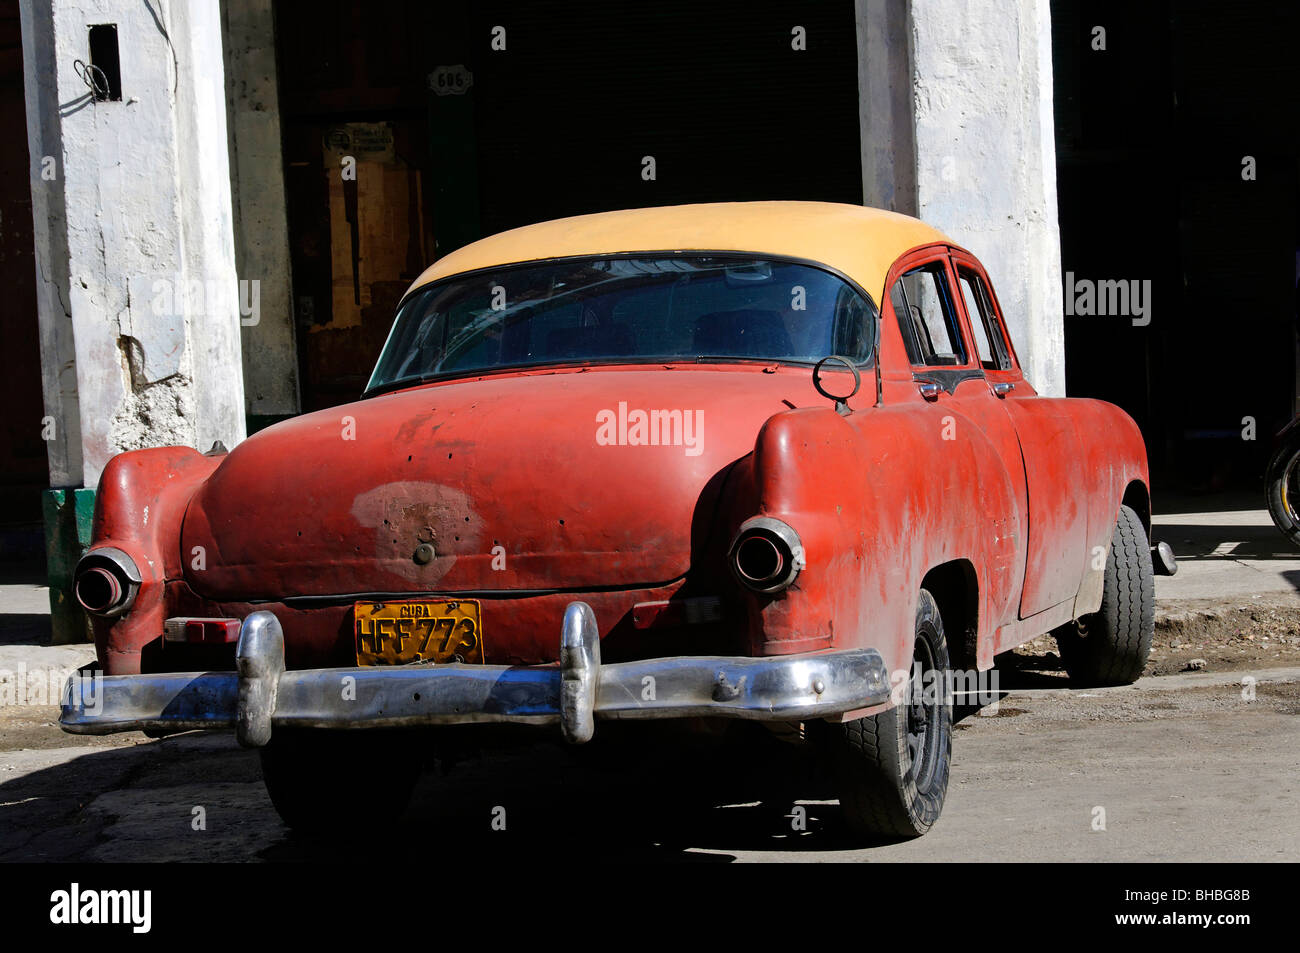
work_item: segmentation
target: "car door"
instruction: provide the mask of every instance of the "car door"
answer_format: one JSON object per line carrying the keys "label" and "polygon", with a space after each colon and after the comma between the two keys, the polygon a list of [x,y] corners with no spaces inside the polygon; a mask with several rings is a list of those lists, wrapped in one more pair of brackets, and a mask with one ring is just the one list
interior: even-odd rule
{"label": "car door", "polygon": [[896,262],[888,279],[887,306],[902,336],[911,372],[910,400],[917,400],[945,440],[977,444],[972,458],[982,463],[960,474],[960,479],[978,481],[981,500],[988,504],[965,516],[974,528],[980,552],[971,556],[985,560],[980,579],[987,600],[982,618],[994,627],[1015,620],[1025,567],[1026,490],[1019,439],[1002,400],[993,393],[986,368],[974,343],[956,292],[955,274],[947,246],[935,245],[913,251]]}
{"label": "car door", "polygon": [[1023,619],[1075,597],[1086,568],[1088,515],[1086,492],[1077,492],[1080,483],[1070,471],[1072,461],[1079,459],[1076,428],[1066,400],[1039,397],[1024,379],[991,283],[979,261],[960,247],[950,249],[951,266],[966,319],[976,335],[981,328],[988,342],[988,359],[984,366],[990,389],[1015,427],[1023,459],[1028,509],[1025,574],[1019,614]]}

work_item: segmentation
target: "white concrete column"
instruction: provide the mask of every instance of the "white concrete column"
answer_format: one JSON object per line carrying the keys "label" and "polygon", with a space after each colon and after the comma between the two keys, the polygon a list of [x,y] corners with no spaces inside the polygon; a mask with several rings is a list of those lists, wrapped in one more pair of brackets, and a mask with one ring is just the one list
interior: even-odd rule
{"label": "white concrete column", "polygon": [[1064,330],[1056,182],[1049,0],[915,0],[910,6],[919,217],[939,228],[977,255],[989,270],[1027,379],[1044,395],[1065,395]]}
{"label": "white concrete column", "polygon": [[[218,439],[230,447],[245,437],[238,286],[234,258],[219,4],[213,0],[22,0],[22,27],[41,323],[47,412],[68,440],[51,444],[51,483],[94,486],[107,459],[122,450],[176,444],[208,449]],[[89,27],[116,24],[121,70],[121,101],[95,101],[82,76],[90,59]]]}
{"label": "white concrete column", "polygon": [[914,215],[935,226],[977,255],[989,270],[1027,378],[1044,395],[1065,394],[1063,306],[1057,209],[1049,0],[856,0],[864,201],[868,204]]}

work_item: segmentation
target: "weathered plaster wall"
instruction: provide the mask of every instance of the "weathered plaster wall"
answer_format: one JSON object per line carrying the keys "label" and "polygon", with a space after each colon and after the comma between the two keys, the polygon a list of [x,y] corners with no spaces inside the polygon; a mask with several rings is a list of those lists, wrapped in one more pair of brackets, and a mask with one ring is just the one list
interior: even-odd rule
{"label": "weathered plaster wall", "polygon": [[1064,332],[1056,190],[1049,0],[856,0],[863,180],[865,203],[921,217],[976,254],[989,270],[1026,376],[1043,395],[1064,395]]}
{"label": "weathered plaster wall", "polygon": [[281,137],[272,0],[222,0],[227,86],[227,101],[236,258],[240,280],[259,282],[259,315],[243,318],[242,328],[246,410],[251,415],[291,415],[300,411],[298,372],[293,317],[290,254]]}
{"label": "weathered plaster wall", "polygon": [[1054,144],[1049,0],[916,0],[911,5],[911,45],[919,217],[940,228],[979,257],[988,268],[1027,378],[1043,395],[1064,395],[1064,334]]}
{"label": "weathered plaster wall", "polygon": [[[217,439],[232,447],[245,433],[219,10],[215,0],[22,0],[22,18],[40,299],[46,409],[67,439],[50,444],[51,480],[54,485],[94,485],[107,459],[122,450],[176,443],[206,449]],[[122,76],[121,102],[94,102],[75,64],[89,61],[88,27],[108,23],[117,24]],[[54,177],[41,175],[52,164]]]}

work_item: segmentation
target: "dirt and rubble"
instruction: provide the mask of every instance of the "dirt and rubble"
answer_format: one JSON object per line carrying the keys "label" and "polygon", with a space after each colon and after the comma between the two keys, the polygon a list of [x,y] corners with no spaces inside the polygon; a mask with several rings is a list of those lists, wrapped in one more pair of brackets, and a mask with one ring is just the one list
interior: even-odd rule
{"label": "dirt and rubble", "polygon": [[[1212,600],[1196,600],[1176,607],[1158,610],[1151,654],[1143,675],[1164,676],[1188,671],[1233,672],[1300,665],[1300,607],[1292,605],[1229,603]],[[1044,635],[1014,650],[1019,667],[1045,671],[1059,668],[1059,655],[1055,639],[1049,635]]]}

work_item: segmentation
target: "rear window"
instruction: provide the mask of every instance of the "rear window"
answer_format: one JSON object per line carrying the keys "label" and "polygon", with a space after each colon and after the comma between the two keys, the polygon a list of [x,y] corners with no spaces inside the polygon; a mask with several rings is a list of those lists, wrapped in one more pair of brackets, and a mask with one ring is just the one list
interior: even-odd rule
{"label": "rear window", "polygon": [[368,387],[368,392],[425,379],[547,364],[679,361],[750,361],[812,363],[835,353],[861,364],[871,359],[878,315],[872,300],[848,281],[815,265],[774,258],[680,254],[569,259],[457,276],[417,290],[402,303]]}

